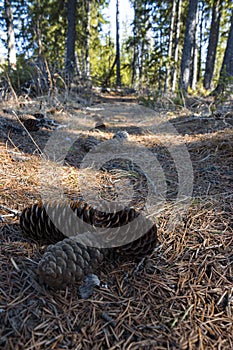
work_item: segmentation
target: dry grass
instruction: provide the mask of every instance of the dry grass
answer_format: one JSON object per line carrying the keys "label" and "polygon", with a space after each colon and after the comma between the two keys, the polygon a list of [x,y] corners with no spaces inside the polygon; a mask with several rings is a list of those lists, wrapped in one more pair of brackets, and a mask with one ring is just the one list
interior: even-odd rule
{"label": "dry grass", "polygon": [[[16,218],[0,206],[0,214],[5,221],[0,224],[0,241],[1,245],[0,258],[0,349],[15,350],[69,349],[73,350],[84,349],[152,349],[233,349],[233,238],[232,183],[233,133],[230,124],[217,128],[216,120],[205,129],[198,119],[191,121],[195,134],[187,121],[182,124],[182,118],[171,118],[172,123],[179,124],[179,137],[188,147],[194,171],[194,190],[193,197],[186,211],[175,225],[171,225],[170,217],[174,214],[173,198],[177,185],[177,179],[171,157],[167,154],[156,136],[131,134],[129,139],[146,147],[159,156],[169,184],[168,201],[157,217],[159,231],[158,244],[154,253],[138,266],[126,263],[120,265],[110,261],[104,263],[98,274],[102,284],[88,301],[79,298],[77,285],[62,291],[48,289],[37,282],[36,266],[46,248],[23,238]],[[36,145],[20,130],[6,128],[8,117],[2,114],[0,152],[0,205],[18,210],[40,198],[41,193],[40,186],[42,161],[52,172],[61,171],[62,175],[58,182],[50,183],[50,189],[53,193],[59,183],[63,193],[72,198],[80,195],[80,171],[78,167],[81,155],[77,145],[70,154],[67,164],[58,165],[41,159]],[[126,199],[131,192],[128,180],[123,173],[97,174],[90,168],[83,170],[82,183],[87,187],[89,192],[95,191],[103,196],[103,186],[107,185],[114,197],[116,191],[125,192]],[[42,150],[52,132],[46,129],[32,134],[33,139]],[[105,132],[92,132],[100,139],[109,139],[112,135],[113,126]],[[133,124],[132,120],[125,119],[125,126]],[[114,118],[114,127],[117,129],[118,123]],[[125,108],[122,103],[118,110]],[[122,111],[117,118],[122,118]],[[62,120],[60,113],[57,119]],[[178,139],[174,135],[174,142]]]}

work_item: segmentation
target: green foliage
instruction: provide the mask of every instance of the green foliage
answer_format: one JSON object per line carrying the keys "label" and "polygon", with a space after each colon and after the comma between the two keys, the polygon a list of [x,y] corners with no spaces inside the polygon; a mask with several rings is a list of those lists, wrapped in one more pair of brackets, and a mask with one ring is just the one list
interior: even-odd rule
{"label": "green foliage", "polygon": [[12,73],[8,74],[8,67],[5,63],[3,71],[0,73],[1,78],[5,78],[6,82],[9,78],[13,88],[16,92],[20,92],[23,85],[29,81],[34,77],[36,73],[36,68],[29,64],[29,60],[27,60],[21,55],[19,56],[18,57],[17,62],[16,69],[10,72]]}
{"label": "green foliage", "polygon": [[172,102],[173,102],[175,106],[181,108],[179,107],[184,107],[185,105],[185,101],[183,93],[180,91],[178,91],[175,96],[175,97],[172,98]]}
{"label": "green foliage", "polygon": [[[121,45],[121,78],[123,86],[134,86],[142,90],[147,86],[153,91],[164,91],[168,62],[173,66],[180,67],[180,56],[176,63],[173,57],[168,59],[168,51],[172,1],[166,0],[132,0],[131,3],[134,9],[135,14],[132,25],[133,34],[131,36],[125,31]],[[17,69],[11,73],[10,78],[13,86],[17,91],[26,82],[36,77],[38,73],[36,66],[37,59],[46,59],[53,73],[57,72],[63,78],[66,45],[67,23],[67,1],[57,0],[12,0],[18,55]],[[102,32],[103,24],[107,24],[102,11],[110,1],[104,0],[94,0],[89,2],[91,18],[90,25],[90,56],[91,76],[97,85],[101,85],[107,78],[109,85],[114,85],[116,69],[111,69],[115,59],[116,52],[115,45],[111,38],[110,32],[106,34]],[[76,29],[77,33],[76,40],[76,52],[79,74],[78,79],[84,75],[86,67],[87,51],[87,0],[77,0]],[[215,79],[218,77],[229,31],[230,17],[233,5],[232,1],[228,0],[223,2],[223,8],[220,37],[217,54],[215,73]],[[205,24],[203,28],[203,39],[207,40],[209,33],[207,26],[210,17],[213,0],[204,0],[200,2],[204,9]],[[188,6],[188,0],[183,0],[181,12],[181,32],[179,40],[182,46],[185,30],[185,22]],[[158,98],[158,94],[154,92],[140,98],[142,103],[149,106],[154,106]],[[231,78],[223,83],[223,88],[217,99],[221,101],[229,97],[230,93]],[[183,98],[179,91],[173,103],[183,106]],[[5,30],[4,13],[2,12],[0,23]],[[4,65],[2,74],[7,74],[7,69]],[[197,91],[201,91],[200,85],[201,77],[200,78]],[[30,56],[30,61],[24,58]]]}
{"label": "green foliage", "polygon": [[145,89],[144,94],[139,96],[138,100],[140,104],[144,105],[146,107],[153,109],[155,109],[156,105],[159,101],[162,95],[161,91],[156,90],[152,91],[148,89]]}
{"label": "green foliage", "polygon": [[[111,39],[110,36],[106,35],[107,36],[103,37],[102,41],[97,41],[97,40],[92,43],[90,52],[91,60],[91,66],[92,76],[97,84],[101,86],[108,74],[109,74],[110,70],[115,58],[115,49],[114,44]],[[112,76],[110,76],[110,82],[114,83],[113,82],[114,76],[114,70]]]}

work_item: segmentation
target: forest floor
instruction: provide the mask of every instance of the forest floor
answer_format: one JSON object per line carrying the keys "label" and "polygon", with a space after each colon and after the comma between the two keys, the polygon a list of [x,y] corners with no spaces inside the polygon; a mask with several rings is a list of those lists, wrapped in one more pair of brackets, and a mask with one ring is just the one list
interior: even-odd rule
{"label": "forest floor", "polygon": [[[74,97],[65,104],[58,103],[58,99],[47,98],[3,102],[0,107],[0,312],[0,350],[81,349],[123,349],[128,350],[151,349],[233,349],[233,207],[233,101],[226,102],[213,113],[209,113],[211,101],[207,99],[192,99],[192,104],[179,109],[168,100],[161,100],[154,104],[154,110],[144,107],[133,97],[104,96],[96,99],[89,107],[76,102]],[[46,248],[22,236],[17,213],[27,206],[49,194],[75,199],[81,195],[90,200],[99,196],[125,202],[134,195],[126,174],[103,174],[92,168],[93,158],[85,160],[82,144],[87,136],[94,136],[104,145],[118,130],[126,130],[129,134],[129,147],[121,155],[129,150],[130,156],[155,183],[158,193],[153,193],[154,187],[149,187],[151,192],[146,199],[146,213],[158,224],[158,241],[153,254],[136,267],[134,263],[115,264],[108,261],[102,265],[97,274],[102,284],[87,301],[79,297],[78,284],[60,291],[39,284],[36,274],[36,267]],[[49,124],[36,131],[27,131],[18,119],[19,114],[33,115],[38,112],[44,115]],[[97,163],[103,164],[108,160],[102,151]],[[7,209],[16,210],[15,215]]]}

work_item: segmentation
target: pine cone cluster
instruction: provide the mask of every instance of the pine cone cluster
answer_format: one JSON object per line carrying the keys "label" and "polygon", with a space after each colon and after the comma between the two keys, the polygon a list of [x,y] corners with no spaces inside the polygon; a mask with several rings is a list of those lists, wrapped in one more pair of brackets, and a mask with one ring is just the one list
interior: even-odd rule
{"label": "pine cone cluster", "polygon": [[[25,234],[33,239],[54,244],[49,246],[38,267],[38,272],[41,280],[51,286],[61,288],[68,284],[73,283],[82,279],[84,275],[91,272],[98,267],[104,256],[110,251],[113,255],[136,259],[151,253],[155,245],[157,237],[157,230],[156,225],[144,218],[139,216],[141,214],[133,208],[126,208],[113,212],[101,211],[94,208],[83,201],[79,200],[74,202],[66,203],[52,202],[54,203],[38,203],[24,209],[20,218],[20,225]],[[83,242],[77,239],[83,234],[87,234],[88,238]],[[141,237],[141,232],[145,232]]]}

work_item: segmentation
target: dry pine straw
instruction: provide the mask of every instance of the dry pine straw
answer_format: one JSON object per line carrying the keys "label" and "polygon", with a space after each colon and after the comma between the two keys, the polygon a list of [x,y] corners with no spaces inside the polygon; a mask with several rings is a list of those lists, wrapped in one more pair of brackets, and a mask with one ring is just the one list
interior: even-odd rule
{"label": "dry pine straw", "polygon": [[143,265],[136,268],[133,264],[120,266],[114,265],[110,262],[104,264],[99,275],[102,282],[107,284],[107,288],[103,287],[96,291],[90,300],[79,300],[77,293],[77,286],[62,291],[48,290],[38,284],[33,271],[44,249],[31,242],[22,239],[17,226],[3,226],[1,233],[2,238],[1,257],[1,297],[0,310],[1,338],[0,349],[7,349],[160,349],[188,349],[231,349],[233,344],[233,283],[232,252],[233,236],[229,221],[230,211],[227,216],[217,202],[193,203],[186,215],[173,232],[166,229],[167,222],[166,217],[168,213],[159,219],[160,233],[159,244],[154,254],[145,261]]}
{"label": "dry pine straw", "polygon": [[[221,189],[226,184],[226,192],[221,196],[217,182],[213,189],[207,186],[213,175],[209,169],[209,177],[202,181],[198,166],[198,155],[202,159],[208,155],[208,162],[213,161],[218,172],[223,171],[220,166],[232,159],[232,146],[230,135],[224,138],[228,145],[223,147],[223,137],[214,137],[218,147],[206,148],[206,144],[201,143],[199,148],[190,156],[194,158],[195,187],[200,194],[201,189],[208,189],[208,194],[213,190],[213,196],[195,197],[186,213],[173,229],[168,223],[173,209],[168,206],[157,219],[159,230],[159,241],[154,253],[144,261],[142,265],[124,264],[120,266],[108,260],[99,270],[99,277],[103,284],[88,301],[79,299],[76,285],[63,291],[50,290],[38,284],[35,269],[46,247],[41,247],[35,242],[28,241],[22,237],[17,219],[5,217],[8,222],[0,226],[1,249],[0,254],[0,349],[21,349],[26,350],[57,349],[128,349],[233,349],[233,260],[232,199],[227,174],[222,178]],[[38,198],[37,178],[38,160],[36,156],[28,156],[29,160],[16,158],[17,155],[6,151],[5,145],[1,144],[1,204],[21,210],[23,206]],[[67,180],[73,176],[72,169],[68,168]],[[1,215],[8,214],[1,209]],[[194,147],[190,142],[191,153]],[[211,149],[215,151],[215,159]]]}

